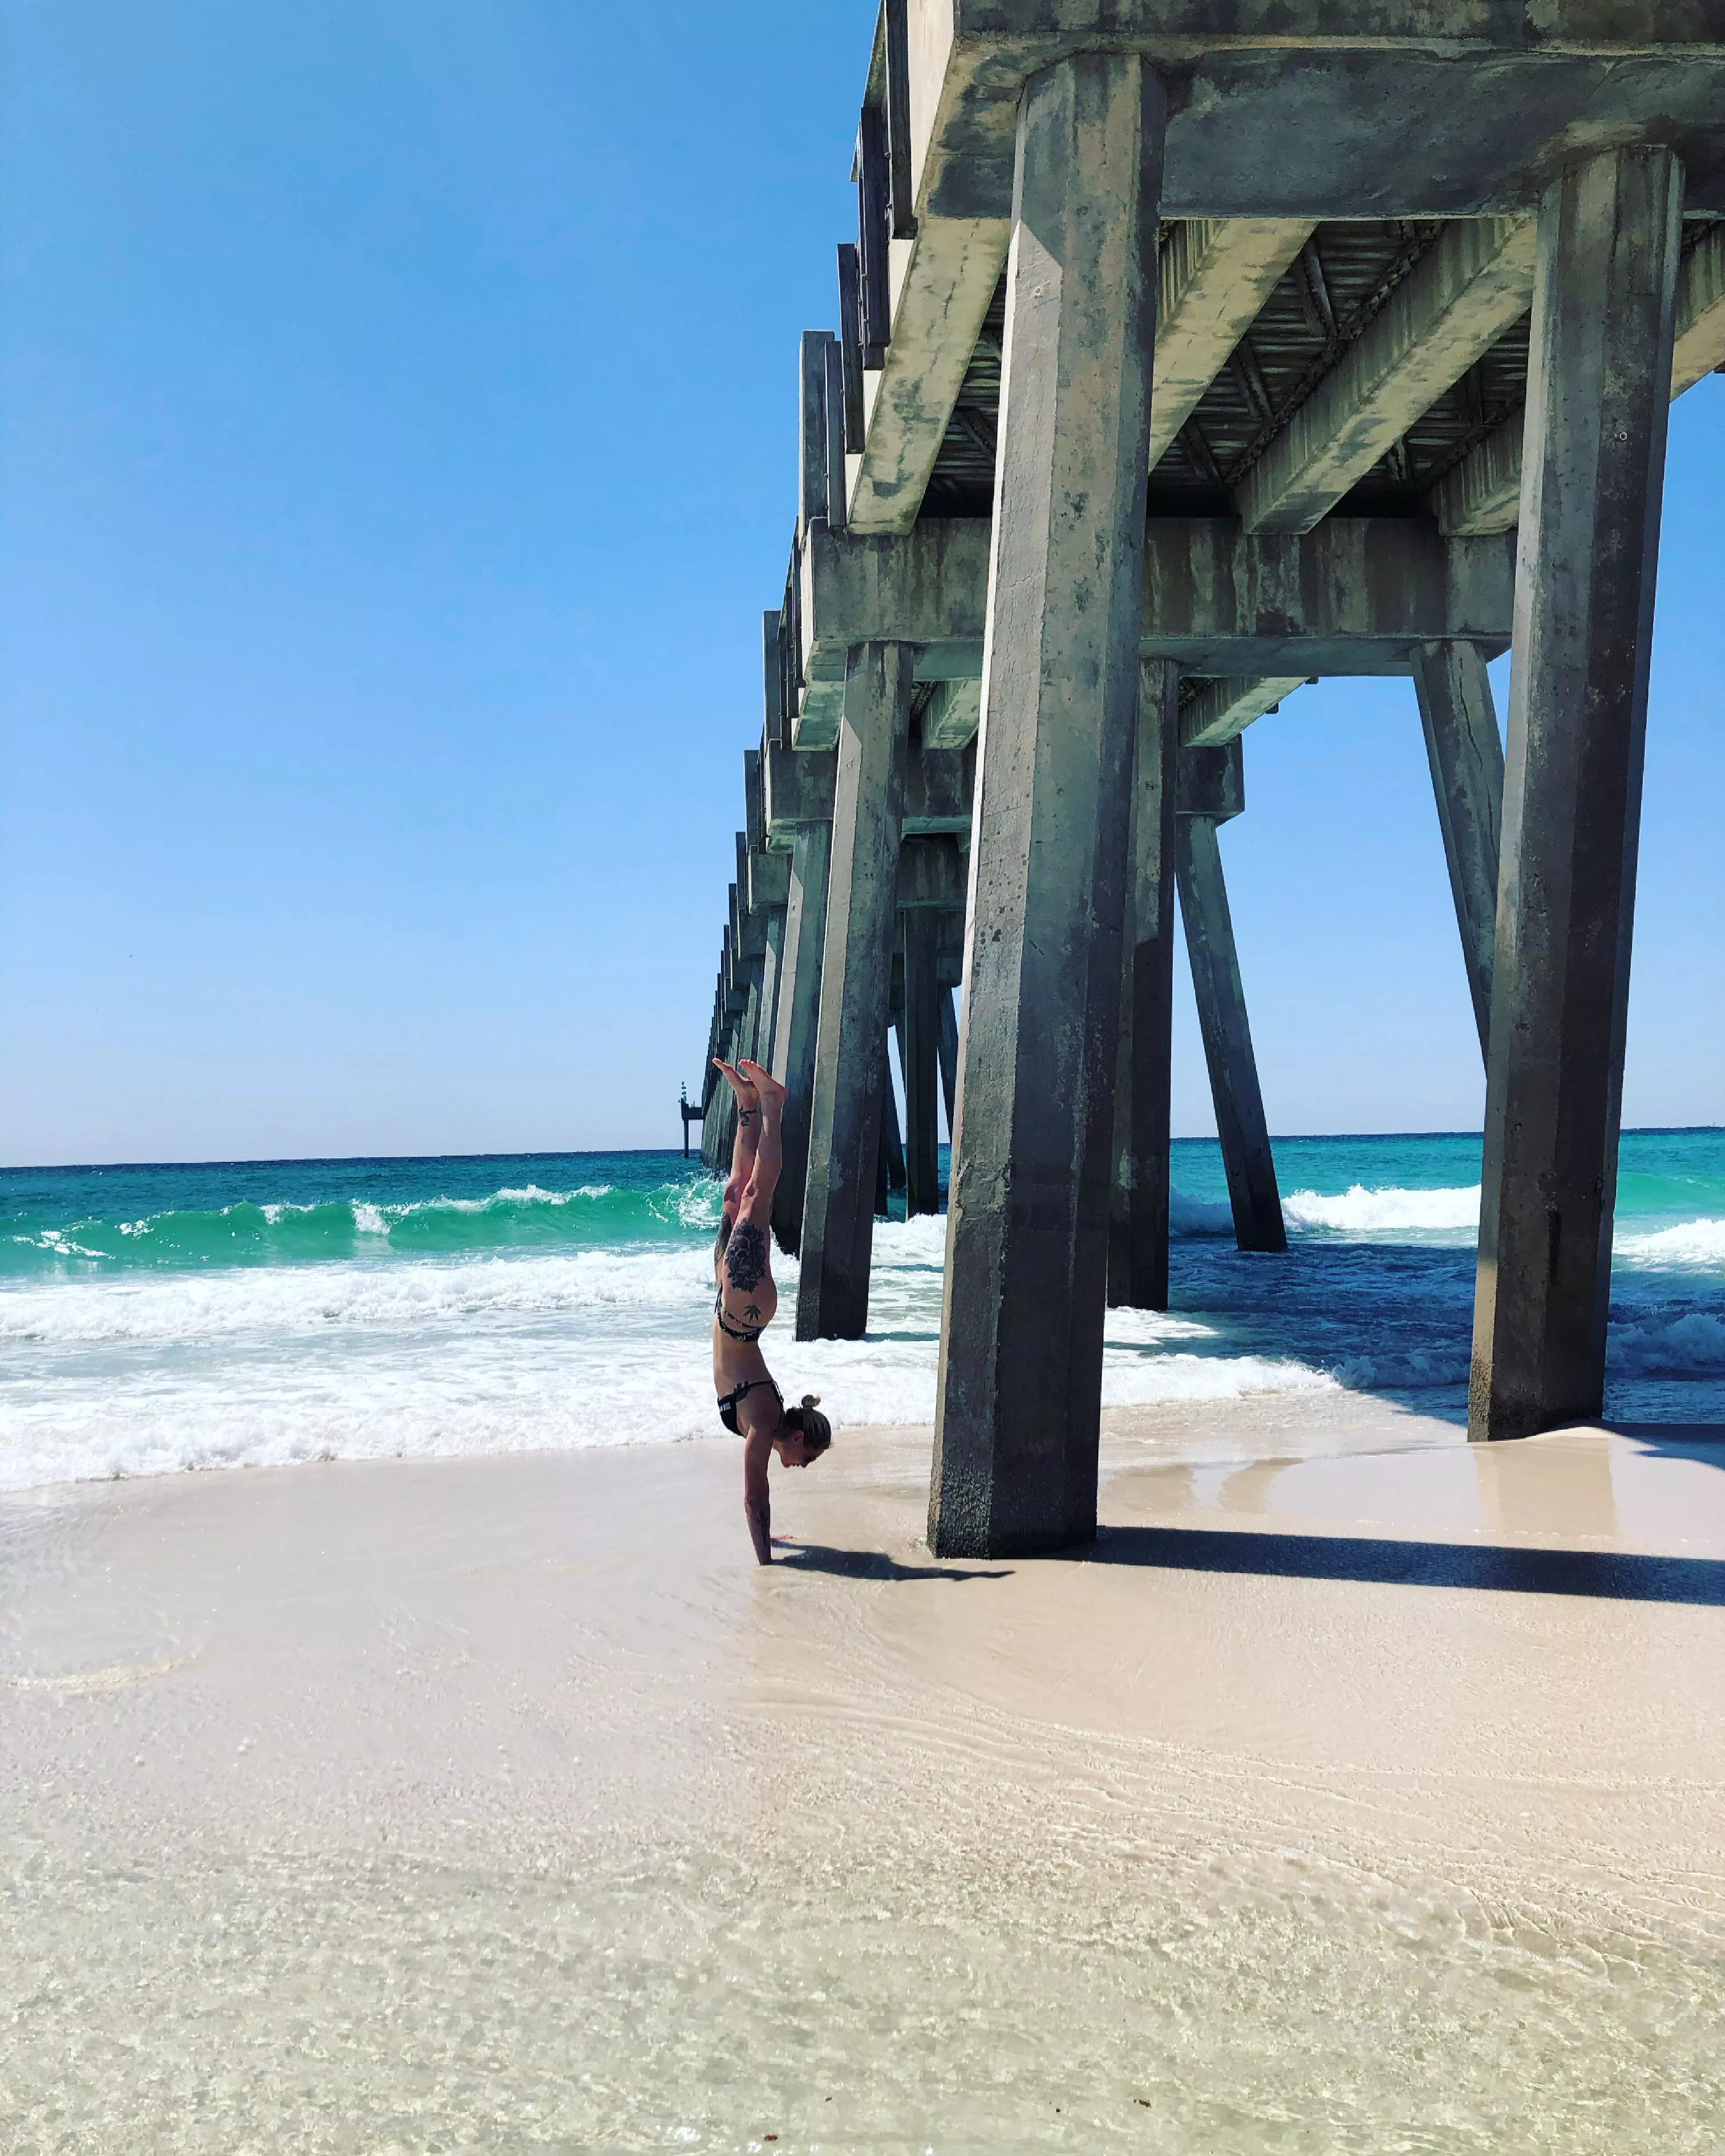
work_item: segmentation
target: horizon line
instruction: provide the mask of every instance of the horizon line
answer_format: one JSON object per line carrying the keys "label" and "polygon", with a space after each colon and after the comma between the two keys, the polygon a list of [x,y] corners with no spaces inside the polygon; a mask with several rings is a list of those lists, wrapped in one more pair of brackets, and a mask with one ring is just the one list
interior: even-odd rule
{"label": "horizon line", "polygon": [[[682,1158],[680,1144],[675,1142],[663,1147],[598,1147],[469,1152],[321,1154],[216,1157],[198,1160],[127,1160],[0,1164],[0,1175],[136,1171],[146,1169],[382,1165],[412,1162],[434,1163],[518,1160],[526,1161],[667,1153]],[[1431,1130],[1352,1131],[1271,1133],[1271,1145],[1303,1142],[1430,1138],[1459,1138],[1484,1141],[1482,1130],[1435,1129]],[[1725,1134],[1725,1123],[1668,1126],[1625,1126],[1620,1137]],[[1172,1137],[1170,1144],[1219,1144],[1214,1134]],[[943,1141],[940,1150],[950,1151],[949,1142]],[[698,1163],[699,1156],[691,1155],[691,1165]]]}

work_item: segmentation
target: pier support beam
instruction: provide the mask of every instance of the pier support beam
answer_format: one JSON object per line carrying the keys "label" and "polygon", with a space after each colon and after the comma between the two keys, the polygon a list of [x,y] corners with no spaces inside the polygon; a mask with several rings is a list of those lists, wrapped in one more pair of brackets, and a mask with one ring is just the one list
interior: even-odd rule
{"label": "pier support beam", "polygon": [[795,1330],[797,1338],[860,1337],[865,1330],[886,1040],[890,1018],[905,767],[916,654],[913,646],[870,642],[854,647],[850,655],[838,756],[819,1034],[810,1110],[807,1178]]}
{"label": "pier support beam", "polygon": [[904,980],[904,1011],[901,1050],[906,1101],[906,1204],[908,1215],[934,1214],[939,1210],[938,1169],[939,1060],[942,994],[937,976],[940,916],[932,908],[909,906],[901,911]]}
{"label": "pier support beam", "polygon": [[1018,121],[995,514],[993,521],[958,1122],[953,1151],[929,1544],[940,1555],[992,1555],[1060,1548],[1094,1534],[1128,783],[1136,716],[1164,90],[1137,56],[1085,53],[1047,68],[1026,83]]}
{"label": "pier support beam", "polygon": [[737,1055],[757,1060],[762,1003],[762,980],[763,961],[757,959],[747,962],[745,971],[747,983],[746,1000],[737,1031]]}
{"label": "pier support beam", "polygon": [[1169,1155],[1174,885],[1175,768],[1179,726],[1179,668],[1167,660],[1146,660],[1141,665],[1130,821],[1130,866],[1124,915],[1124,963],[1114,1115],[1116,1163],[1110,1220],[1108,1299],[1111,1305],[1161,1310],[1167,1307],[1169,1222]]}
{"label": "pier support beam", "polygon": [[956,1094],[958,1053],[958,1029],[955,991],[949,987],[942,988],[939,1011],[939,1056],[941,1081],[949,1142],[956,1127]]}
{"label": "pier support beam", "polygon": [[1600,152],[1549,183],[1539,211],[1486,1116],[1482,1209],[1470,1398],[1470,1435],[1476,1440],[1517,1437],[1600,1414],[1650,654],[1683,182],[1679,162],[1666,149],[1635,147]]}
{"label": "pier support beam", "polygon": [[815,1067],[832,826],[824,821],[798,823],[793,844],[776,1022],[769,1068],[788,1091],[782,1122],[783,1165],[773,1202],[772,1226],[782,1249],[793,1255],[800,1250],[809,1147],[809,1111]]}
{"label": "pier support beam", "polygon": [[891,1078],[890,1050],[885,1039],[881,1046],[881,1088],[880,1122],[875,1199],[875,1219],[890,1218],[891,1194],[906,1188],[906,1157]]}
{"label": "pier support beam", "polygon": [[1485,663],[1475,648],[1464,644],[1424,644],[1414,653],[1414,676],[1482,1057],[1487,1057],[1501,839],[1504,758]]}
{"label": "pier support beam", "polygon": [[777,1030],[777,1015],[783,977],[783,963],[787,914],[785,906],[772,906],[768,910],[759,1017],[752,1058],[771,1070]]}
{"label": "pier support beam", "polygon": [[1191,815],[1177,819],[1176,857],[1178,895],[1238,1247],[1243,1250],[1279,1252],[1286,1250],[1286,1231],[1245,1005],[1214,820]]}

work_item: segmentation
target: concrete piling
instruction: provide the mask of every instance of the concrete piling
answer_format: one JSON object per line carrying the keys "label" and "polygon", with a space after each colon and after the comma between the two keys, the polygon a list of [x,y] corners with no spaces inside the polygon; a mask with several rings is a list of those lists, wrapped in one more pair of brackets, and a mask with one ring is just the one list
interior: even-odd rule
{"label": "concrete piling", "polygon": [[1286,1249],[1286,1231],[1246,1009],[1214,819],[1194,814],[1177,819],[1175,846],[1177,884],[1237,1244],[1243,1251],[1281,1252]]}
{"label": "concrete piling", "polygon": [[768,911],[760,1004],[753,1059],[771,1070],[777,1029],[778,1011],[782,977],[787,907],[773,906]]}
{"label": "concrete piling", "polygon": [[958,1025],[954,991],[950,988],[942,988],[939,1006],[939,1066],[948,1139],[956,1127],[956,1094],[958,1055]]}
{"label": "concrete piling", "polygon": [[1049,67],[1026,84],[1018,122],[996,500],[991,552],[958,1123],[954,1139],[929,1545],[939,1555],[990,1555],[1055,1548],[1094,1533],[1127,792],[1137,704],[1159,187],[1166,102],[1161,84],[1138,57],[1085,53]]}
{"label": "concrete piling", "polygon": [[884,1062],[896,922],[896,881],[915,654],[907,645],[878,641],[854,647],[847,669],[834,802],[829,904],[812,1096],[796,1321],[797,1338],[860,1337],[865,1328]]}
{"label": "concrete piling", "polygon": [[891,1075],[890,1050],[884,1038],[881,1045],[881,1085],[880,1127],[875,1197],[875,1213],[877,1219],[891,1218],[891,1197],[906,1188],[906,1156]]}
{"label": "concrete piling", "polygon": [[1548,183],[1539,212],[1486,1101],[1481,1221],[1470,1397],[1470,1435],[1477,1440],[1515,1437],[1600,1415],[1603,1404],[1607,1311],[1652,617],[1683,185],[1679,161],[1663,147],[1625,147],[1590,157]]}
{"label": "concrete piling", "polygon": [[901,1045],[906,1106],[906,1206],[909,1216],[939,1212],[938,1158],[939,1060],[942,992],[938,984],[939,916],[931,908],[906,906],[900,913],[904,979],[904,1010]]}
{"label": "concrete piling", "polygon": [[1124,911],[1124,956],[1114,1111],[1115,1159],[1109,1235],[1108,1299],[1112,1305],[1156,1309],[1167,1307],[1169,1225],[1169,1151],[1174,888],[1175,782],[1179,723],[1179,668],[1166,659],[1141,661],[1129,824],[1129,867]]}
{"label": "concrete piling", "polygon": [[808,1163],[809,1116],[817,1048],[832,829],[827,822],[810,821],[798,824],[793,846],[777,1019],[770,1069],[788,1091],[782,1121],[783,1164],[773,1207],[773,1229],[783,1250],[793,1255],[800,1250]]}
{"label": "concrete piling", "polygon": [[1413,654],[1414,682],[1482,1057],[1487,1057],[1500,855],[1504,759],[1485,662],[1472,645],[1454,643],[1420,645]]}

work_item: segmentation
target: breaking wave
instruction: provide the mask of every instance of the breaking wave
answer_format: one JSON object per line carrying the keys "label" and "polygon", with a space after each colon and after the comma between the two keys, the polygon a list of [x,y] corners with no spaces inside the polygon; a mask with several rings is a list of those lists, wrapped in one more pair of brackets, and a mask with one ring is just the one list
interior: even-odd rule
{"label": "breaking wave", "polygon": [[1328,1196],[1312,1190],[1297,1190],[1283,1199],[1283,1211],[1288,1226],[1298,1231],[1327,1233],[1351,1240],[1386,1236],[1476,1235],[1481,1201],[1481,1186],[1424,1189],[1370,1188],[1358,1183],[1343,1194]]}
{"label": "breaking wave", "polygon": [[1618,1235],[1614,1241],[1614,1258],[1635,1266],[1655,1266],[1661,1268],[1725,1270],[1725,1219],[1700,1219],[1676,1224],[1663,1229]]}
{"label": "breaking wave", "polygon": [[[710,1361],[711,1247],[720,1186],[673,1156],[569,1155],[382,1163],[293,1163],[7,1173],[0,1179],[0,1487],[222,1466],[665,1442],[716,1433]],[[1286,1153],[1289,1258],[1240,1258],[1214,1148],[1176,1148],[1174,1311],[1107,1313],[1102,1399],[1111,1408],[1287,1394],[1321,1420],[1337,1388],[1459,1399],[1468,1373],[1478,1139],[1300,1140]],[[1725,1151],[1717,1133],[1677,1133],[1628,1140],[1612,1296],[1609,1404],[1620,1416],[1725,1420]],[[770,1358],[786,1389],[819,1391],[837,1424],[929,1423],[935,1409],[946,1219],[876,1223],[867,1339],[797,1343],[788,1319],[795,1269],[779,1265],[783,1311]]]}
{"label": "breaking wave", "polygon": [[563,1189],[506,1186],[479,1197],[439,1196],[396,1203],[347,1199],[311,1203],[245,1200],[214,1209],[165,1209],[129,1219],[81,1219],[55,1225],[24,1221],[0,1242],[0,1275],[65,1278],[165,1270],[305,1265],[390,1255],[464,1255],[552,1246],[623,1245],[711,1233],[718,1219],[718,1185],[697,1178],[632,1190],[600,1183]]}

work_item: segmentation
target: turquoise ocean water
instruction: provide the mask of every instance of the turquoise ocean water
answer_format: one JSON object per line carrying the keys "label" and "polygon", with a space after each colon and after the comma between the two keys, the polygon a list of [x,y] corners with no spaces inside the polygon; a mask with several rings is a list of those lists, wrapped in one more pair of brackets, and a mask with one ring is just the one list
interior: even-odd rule
{"label": "turquoise ocean water", "polygon": [[[709,1369],[710,1251],[718,1187],[673,1152],[0,1171],[0,1488],[220,1465],[667,1441],[715,1430]],[[1459,1414],[1467,1367],[1480,1150],[1476,1136],[1279,1139],[1275,1148],[1292,1245],[1286,1258],[1241,1256],[1230,1240],[1219,1158],[1213,1142],[1178,1142],[1172,1311],[1111,1316],[1104,1398],[1114,1404],[1262,1394],[1367,1389]],[[1725,1420],[1725,1131],[1627,1133],[1623,1142],[1607,1409],[1623,1419]],[[839,1423],[932,1419],[944,1220],[878,1223],[869,1340],[798,1346],[782,1324],[768,1343],[786,1388],[819,1391]]]}

